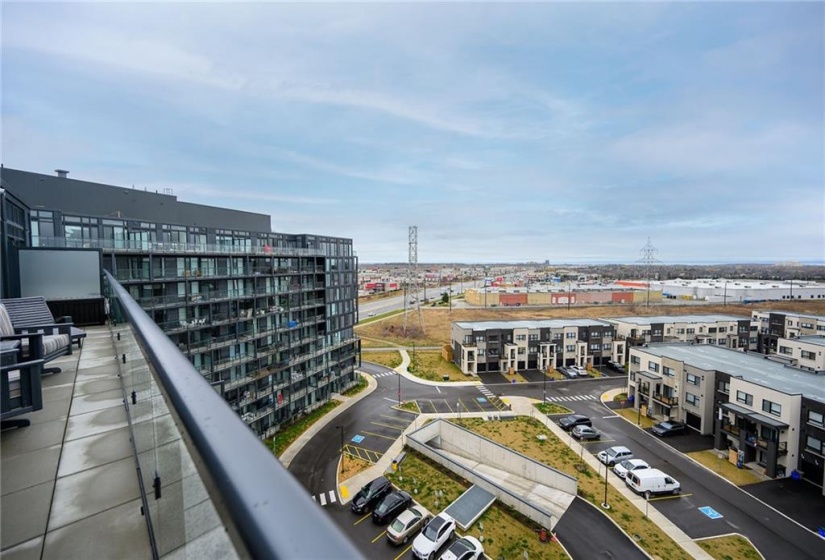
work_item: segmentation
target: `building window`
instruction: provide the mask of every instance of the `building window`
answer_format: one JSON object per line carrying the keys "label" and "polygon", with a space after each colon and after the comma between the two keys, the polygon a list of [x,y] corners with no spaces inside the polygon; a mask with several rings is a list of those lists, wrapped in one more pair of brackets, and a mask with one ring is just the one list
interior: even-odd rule
{"label": "building window", "polygon": [[801,353],[801,357],[802,359],[813,360],[815,359],[815,353],[810,351],[802,350]]}
{"label": "building window", "polygon": [[633,355],[630,358],[631,363],[637,365],[639,365],[641,361],[639,356]]}
{"label": "building window", "polygon": [[806,448],[817,453],[821,455],[823,454],[823,442],[820,440],[812,436],[807,436],[806,443]]}
{"label": "building window", "polygon": [[762,399],[762,410],[776,416],[781,416],[781,405],[777,403],[770,401],[766,399]]}
{"label": "building window", "polygon": [[648,364],[648,369],[649,371],[658,372],[659,370],[659,364],[655,363],[656,362],[649,361]]}
{"label": "building window", "polygon": [[677,329],[676,330],[676,334],[682,335],[680,334],[685,334],[685,329],[683,328],[679,328]]}
{"label": "building window", "polygon": [[526,341],[526,335],[524,334],[519,334],[515,336],[515,340],[518,341]]}
{"label": "building window", "polygon": [[602,349],[605,350],[611,350],[612,346],[612,343],[605,343],[602,345]]}
{"label": "building window", "polygon": [[752,407],[753,403],[753,397],[752,395],[742,391],[736,391],[736,398],[737,402],[743,403]]}
{"label": "building window", "polygon": [[687,334],[690,335],[695,334],[695,328],[687,328]]}
{"label": "building window", "polygon": [[524,351],[527,350],[523,347],[519,347],[517,350],[517,354],[519,355],[523,355],[527,352]]}
{"label": "building window", "polygon": [[718,390],[721,392],[728,394],[730,393],[730,383],[725,381],[720,381],[718,384]]}
{"label": "building window", "polygon": [[675,375],[675,371],[672,368],[665,366],[663,368],[663,374],[667,376],[673,377]]}
{"label": "building window", "polygon": [[696,375],[690,374],[688,373],[686,376],[686,381],[687,383],[692,385],[697,386],[700,384],[700,377]]}
{"label": "building window", "polygon": [[577,333],[575,332],[567,332],[566,334],[566,338],[569,339],[576,339],[577,337]]}
{"label": "building window", "polygon": [[825,427],[825,418],[823,418],[823,414],[818,412],[812,411],[808,411],[808,415],[807,422],[818,427],[823,428]]}
{"label": "building window", "polygon": [[686,396],[685,399],[686,403],[693,406],[698,407],[700,402],[700,397],[689,392],[686,392]]}
{"label": "building window", "polygon": [[717,342],[718,345],[725,345],[726,343],[726,339],[722,338],[719,338]]}
{"label": "building window", "polygon": [[562,335],[562,333],[553,333],[552,338],[552,340],[559,340],[563,338]]}
{"label": "building window", "polygon": [[814,324],[813,323],[809,323],[801,322],[800,325],[801,328],[812,329],[814,328]]}
{"label": "building window", "polygon": [[568,352],[574,352],[575,350],[575,345],[566,345],[565,347],[565,351]]}
{"label": "building window", "polygon": [[717,328],[715,327],[709,327],[708,329],[708,333],[715,333],[717,332]]}
{"label": "building window", "polygon": [[472,344],[473,340],[472,336],[470,335],[466,335],[464,338],[464,344],[467,345]]}
{"label": "building window", "polygon": [[481,348],[477,349],[477,355],[480,357],[484,357],[485,355],[485,349]]}
{"label": "building window", "polygon": [[791,347],[783,346],[779,345],[779,353],[781,354],[788,355],[792,355],[793,351]]}
{"label": "building window", "polygon": [[718,330],[719,333],[726,333],[727,331],[727,327],[721,326],[723,327],[719,327]]}
{"label": "building window", "polygon": [[476,343],[482,343],[485,341],[485,337],[482,335],[476,335],[475,339]]}
{"label": "building window", "polygon": [[591,343],[590,346],[590,350],[593,351],[598,351],[601,349],[601,345],[598,343]]}
{"label": "building window", "polygon": [[539,335],[537,334],[530,334],[529,337],[529,341],[538,341],[539,339]]}

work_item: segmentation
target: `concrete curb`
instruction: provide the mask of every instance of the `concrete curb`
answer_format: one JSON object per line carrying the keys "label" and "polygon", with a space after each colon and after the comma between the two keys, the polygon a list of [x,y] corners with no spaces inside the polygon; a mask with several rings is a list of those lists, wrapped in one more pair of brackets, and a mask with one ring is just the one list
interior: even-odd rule
{"label": "concrete curb", "polygon": [[288,468],[294,458],[301,450],[319,431],[325,427],[339,415],[358,402],[373,392],[377,387],[377,382],[371,375],[359,372],[367,381],[368,387],[352,398],[341,395],[337,396],[335,400],[342,400],[343,404],[339,405],[314,424],[290,445],[279,458],[283,465]]}
{"label": "concrete curb", "polygon": [[398,349],[398,350],[402,358],[402,364],[393,369],[395,371],[403,376],[409,381],[423,385],[447,387],[477,386],[482,384],[480,380],[461,382],[441,382],[426,380],[420,378],[408,372],[408,368],[411,362],[409,355],[406,349]]}

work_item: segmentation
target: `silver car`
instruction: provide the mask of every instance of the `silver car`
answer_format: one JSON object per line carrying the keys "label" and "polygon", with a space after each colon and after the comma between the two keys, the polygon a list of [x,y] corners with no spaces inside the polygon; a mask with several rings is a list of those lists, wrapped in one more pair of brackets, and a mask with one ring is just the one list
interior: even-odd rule
{"label": "silver car", "polygon": [[650,468],[648,463],[640,459],[629,459],[622,461],[614,466],[614,473],[620,478],[625,479],[628,472]]}
{"label": "silver car", "polygon": [[407,543],[412,536],[416,534],[421,527],[430,519],[431,515],[427,509],[419,505],[413,505],[401,513],[389,526],[387,530],[387,537],[390,542],[397,545]]}

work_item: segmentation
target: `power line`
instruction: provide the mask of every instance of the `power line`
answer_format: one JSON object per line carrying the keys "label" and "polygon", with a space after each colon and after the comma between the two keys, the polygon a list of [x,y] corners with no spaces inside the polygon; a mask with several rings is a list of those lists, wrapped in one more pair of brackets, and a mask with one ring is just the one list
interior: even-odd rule
{"label": "power line", "polygon": [[645,274],[647,290],[646,295],[646,306],[649,307],[650,299],[651,266],[654,264],[661,264],[661,261],[654,257],[658,253],[658,249],[652,245],[649,236],[644,247],[640,250],[641,258],[635,262],[642,264],[645,268]]}
{"label": "power line", "polygon": [[418,327],[421,334],[424,334],[423,319],[421,309],[419,296],[421,291],[417,266],[418,262],[418,249],[417,226],[409,226],[409,257],[406,281],[405,280],[404,314],[403,326],[404,336],[408,336],[408,317],[409,305],[413,306],[411,310],[417,314]]}

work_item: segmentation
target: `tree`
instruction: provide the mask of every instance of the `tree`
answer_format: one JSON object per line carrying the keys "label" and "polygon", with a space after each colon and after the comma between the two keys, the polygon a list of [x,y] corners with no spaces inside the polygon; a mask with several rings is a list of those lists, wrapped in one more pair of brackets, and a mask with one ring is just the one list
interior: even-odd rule
{"label": "tree", "polygon": [[449,303],[449,295],[447,292],[443,292],[441,296],[441,303],[445,304]]}

